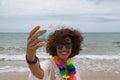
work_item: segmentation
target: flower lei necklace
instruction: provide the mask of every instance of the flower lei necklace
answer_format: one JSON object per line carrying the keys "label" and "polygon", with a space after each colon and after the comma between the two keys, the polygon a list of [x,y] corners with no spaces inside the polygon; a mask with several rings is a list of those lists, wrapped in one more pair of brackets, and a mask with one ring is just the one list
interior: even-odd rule
{"label": "flower lei necklace", "polygon": [[52,59],[59,69],[60,71],[60,73],[63,79],[64,80],[65,79],[66,80],[70,79],[68,80],[76,80],[76,75],[75,77],[76,71],[74,64],[73,66],[73,61],[70,57],[67,61],[68,72],[68,76],[67,74],[67,71],[61,60],[60,61],[59,57],[55,56],[53,57],[52,58]]}

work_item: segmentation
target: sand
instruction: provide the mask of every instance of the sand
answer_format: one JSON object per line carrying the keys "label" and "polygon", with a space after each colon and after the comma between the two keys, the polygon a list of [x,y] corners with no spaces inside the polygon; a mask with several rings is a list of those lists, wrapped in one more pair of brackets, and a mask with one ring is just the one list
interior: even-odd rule
{"label": "sand", "polygon": [[[120,73],[112,72],[85,72],[81,73],[81,80],[120,80]],[[3,72],[5,73],[0,73],[0,80],[28,80],[28,74],[30,73],[26,72]]]}
{"label": "sand", "polygon": [[87,73],[82,73],[81,76],[81,80],[120,80],[120,73],[106,72],[88,72],[90,73],[85,72]]}

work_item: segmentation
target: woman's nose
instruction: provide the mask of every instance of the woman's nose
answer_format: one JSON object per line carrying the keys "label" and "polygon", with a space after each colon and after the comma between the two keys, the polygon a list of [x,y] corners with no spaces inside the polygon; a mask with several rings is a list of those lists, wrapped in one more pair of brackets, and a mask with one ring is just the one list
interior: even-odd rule
{"label": "woman's nose", "polygon": [[62,50],[66,50],[66,48],[67,47],[63,46]]}

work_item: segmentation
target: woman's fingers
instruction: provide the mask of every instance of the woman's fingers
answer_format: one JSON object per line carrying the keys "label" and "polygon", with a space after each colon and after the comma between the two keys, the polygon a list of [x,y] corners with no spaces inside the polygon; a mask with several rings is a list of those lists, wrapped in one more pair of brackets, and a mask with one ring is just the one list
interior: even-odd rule
{"label": "woman's fingers", "polygon": [[44,43],[40,43],[35,45],[30,49],[35,50],[36,50],[46,44],[45,41]]}
{"label": "woman's fingers", "polygon": [[45,39],[37,39],[31,43],[31,50],[34,50],[32,51],[36,50],[46,44],[47,39],[43,38]]}
{"label": "woman's fingers", "polygon": [[29,36],[28,39],[29,39],[35,34],[38,29],[39,31],[40,26],[39,25],[37,26],[31,31]]}
{"label": "woman's fingers", "polygon": [[45,43],[46,43],[47,39],[45,38],[40,38],[42,39],[37,39],[32,42],[31,45],[32,46],[34,46],[38,44]]}
{"label": "woman's fingers", "polygon": [[45,33],[46,31],[47,30],[42,30],[38,32],[37,30],[39,30],[40,26],[36,26],[30,33],[30,34],[27,41],[27,51],[26,51],[28,56],[32,58],[36,55],[36,50],[46,44],[47,39],[43,38],[38,39],[40,38],[37,37]]}
{"label": "woman's fingers", "polygon": [[44,38],[40,38],[42,39],[37,39],[33,42],[36,44],[40,43],[45,42],[48,40]]}
{"label": "woman's fingers", "polygon": [[47,30],[43,30],[41,31],[40,31],[36,33],[33,34],[35,35],[32,35],[29,39],[28,43],[30,43],[36,40],[38,37],[39,36],[45,33],[46,31]]}

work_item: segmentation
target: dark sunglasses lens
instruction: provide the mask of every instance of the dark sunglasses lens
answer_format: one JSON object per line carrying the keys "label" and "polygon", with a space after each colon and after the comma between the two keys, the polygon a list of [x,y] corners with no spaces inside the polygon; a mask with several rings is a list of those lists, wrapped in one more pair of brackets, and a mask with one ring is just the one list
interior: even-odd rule
{"label": "dark sunglasses lens", "polygon": [[57,46],[58,49],[62,49],[63,47],[64,45],[66,49],[70,49],[72,46],[72,44],[70,43],[66,43],[65,45],[59,44]]}
{"label": "dark sunglasses lens", "polygon": [[58,49],[62,49],[63,47],[63,45],[62,44],[58,44],[57,47]]}
{"label": "dark sunglasses lens", "polygon": [[71,43],[66,43],[65,46],[68,50],[69,49],[72,47]]}

